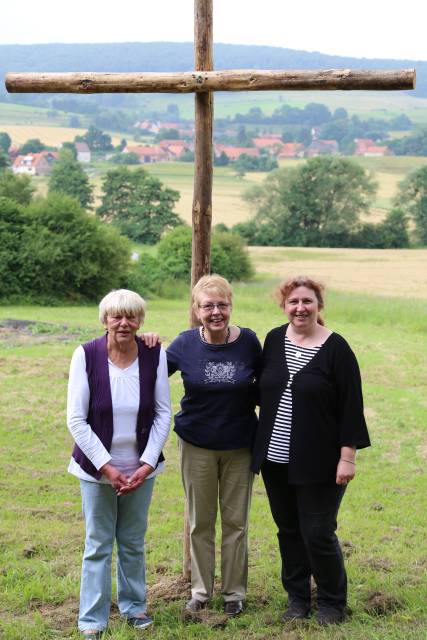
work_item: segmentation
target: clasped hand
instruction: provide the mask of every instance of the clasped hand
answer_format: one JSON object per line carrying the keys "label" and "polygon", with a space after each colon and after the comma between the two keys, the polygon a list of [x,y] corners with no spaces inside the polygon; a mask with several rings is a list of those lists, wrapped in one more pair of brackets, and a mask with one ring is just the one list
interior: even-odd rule
{"label": "clasped hand", "polygon": [[100,470],[102,474],[106,476],[118,496],[125,495],[135,490],[142,485],[147,476],[155,469],[146,463],[142,464],[130,477],[128,477],[121,473],[114,465],[107,463]]}

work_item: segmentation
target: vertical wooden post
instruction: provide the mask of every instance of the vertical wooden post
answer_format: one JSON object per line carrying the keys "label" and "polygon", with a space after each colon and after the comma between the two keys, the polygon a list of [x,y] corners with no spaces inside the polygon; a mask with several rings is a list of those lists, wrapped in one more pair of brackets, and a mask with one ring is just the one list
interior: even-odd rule
{"label": "vertical wooden post", "polygon": [[[195,94],[195,158],[193,203],[192,210],[192,257],[191,288],[204,275],[210,272],[210,245],[212,213],[213,150],[212,140],[213,126],[213,94],[209,92]],[[195,71],[213,71],[213,0],[195,0],[194,11]],[[190,534],[188,504],[186,499],[185,504],[184,527],[183,560],[183,575],[186,580],[191,581]],[[195,327],[198,323],[190,307],[190,325]]]}
{"label": "vertical wooden post", "polygon": [[[212,157],[213,147],[212,142],[213,120],[213,94],[209,92],[195,93],[195,162],[194,189],[192,213],[193,236],[192,243],[192,285],[194,285],[200,277],[208,273],[210,269],[210,235],[212,215],[212,185],[213,161]],[[213,0],[195,0],[195,71],[213,71]]]}

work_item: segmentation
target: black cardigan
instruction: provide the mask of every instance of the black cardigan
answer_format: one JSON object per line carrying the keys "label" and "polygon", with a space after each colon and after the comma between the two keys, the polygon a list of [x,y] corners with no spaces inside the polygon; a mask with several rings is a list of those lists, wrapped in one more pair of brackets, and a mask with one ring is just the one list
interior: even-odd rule
{"label": "black cardigan", "polygon": [[[290,484],[309,484],[334,480],[341,446],[367,447],[371,445],[363,413],[363,402],[360,373],[356,358],[345,339],[338,334],[332,333],[309,363],[293,376],[292,388],[292,426],[290,444],[290,459],[288,467],[288,476]],[[266,336],[263,350],[260,383],[260,410],[259,423],[253,453],[252,470],[258,474],[266,456],[280,399],[290,376],[286,363],[284,339],[288,324],[272,329]]]}

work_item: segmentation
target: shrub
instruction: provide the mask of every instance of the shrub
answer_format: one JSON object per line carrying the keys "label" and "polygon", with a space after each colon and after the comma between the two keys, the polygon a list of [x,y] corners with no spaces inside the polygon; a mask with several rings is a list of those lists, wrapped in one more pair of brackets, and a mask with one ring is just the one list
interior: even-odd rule
{"label": "shrub", "polygon": [[[218,273],[230,280],[242,280],[251,278],[253,274],[249,256],[241,239],[237,235],[223,231],[214,233],[212,237],[211,258],[211,271]],[[158,257],[166,276],[172,279],[190,281],[191,273],[191,228],[184,226],[180,226],[163,237],[159,244]]]}
{"label": "shrub", "polygon": [[100,223],[95,217],[87,214],[74,199],[62,194],[53,193],[44,199],[38,199],[22,211],[16,203],[4,199],[0,200],[0,211],[2,222],[0,226],[0,240],[5,249],[7,256],[1,256],[7,272],[2,278],[12,283],[7,290],[2,288],[2,296],[19,295],[40,302],[59,300],[97,300],[110,289],[122,286],[127,280],[130,250],[128,241],[118,235],[117,231]]}

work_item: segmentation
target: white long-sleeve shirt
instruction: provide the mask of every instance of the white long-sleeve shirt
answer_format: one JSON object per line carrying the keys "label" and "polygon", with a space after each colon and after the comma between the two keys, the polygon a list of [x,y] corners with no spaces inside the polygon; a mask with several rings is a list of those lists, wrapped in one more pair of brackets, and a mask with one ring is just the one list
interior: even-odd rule
{"label": "white long-sleeve shirt", "polygon": [[[138,358],[127,368],[121,369],[108,360],[113,414],[113,439],[109,453],[87,422],[90,395],[84,347],[80,346],[75,350],[71,361],[68,388],[67,417],[67,425],[77,445],[98,470],[106,463],[111,463],[127,476],[132,475],[143,462],[155,467],[170,430],[171,409],[166,354],[161,348],[154,393],[155,417],[150,432],[147,444],[141,456],[138,455],[136,428],[140,397],[139,372]],[[98,482],[95,478],[85,472],[72,457],[67,471],[81,479]],[[163,470],[164,463],[160,463],[149,477],[154,477]],[[103,475],[99,482],[109,483]]]}

